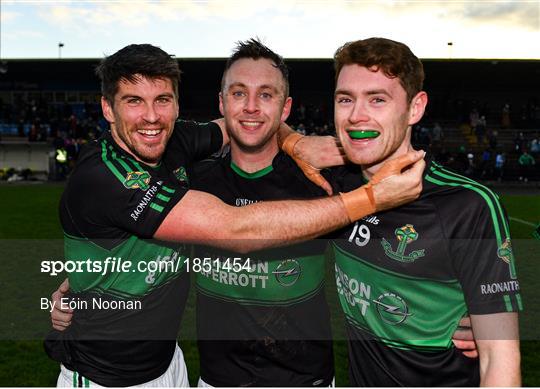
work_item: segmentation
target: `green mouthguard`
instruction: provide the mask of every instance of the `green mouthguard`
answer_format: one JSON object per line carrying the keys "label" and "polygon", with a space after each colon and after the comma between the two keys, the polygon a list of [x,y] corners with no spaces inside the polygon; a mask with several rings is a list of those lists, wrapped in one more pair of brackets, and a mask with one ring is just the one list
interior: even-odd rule
{"label": "green mouthguard", "polygon": [[364,130],[366,131],[360,130],[356,130],[348,132],[348,135],[353,139],[369,139],[378,137],[381,134],[377,131],[371,130]]}

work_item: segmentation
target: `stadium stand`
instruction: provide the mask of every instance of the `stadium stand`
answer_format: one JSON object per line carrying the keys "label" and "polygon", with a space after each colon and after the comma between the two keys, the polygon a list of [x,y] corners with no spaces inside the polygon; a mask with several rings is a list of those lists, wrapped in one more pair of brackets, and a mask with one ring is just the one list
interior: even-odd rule
{"label": "stadium stand", "polygon": [[[518,180],[521,170],[518,161],[524,149],[529,150],[536,163],[529,171],[529,181],[540,181],[540,152],[538,144],[540,137],[540,61],[482,60],[434,60],[424,59],[426,76],[425,89],[429,92],[430,100],[425,118],[414,129],[413,138],[416,145],[430,151],[440,160],[461,173],[483,180]],[[75,162],[80,148],[85,142],[99,136],[108,126],[101,115],[99,103],[99,84],[93,70],[99,59],[42,59],[38,60],[5,60],[6,73],[0,74],[0,177],[33,177],[63,180]],[[319,59],[307,60],[288,60],[290,71],[291,91],[294,101],[290,124],[305,134],[334,134],[332,113],[334,77],[332,61]],[[181,59],[180,64],[183,74],[180,91],[180,108],[183,118],[206,120],[219,116],[217,97],[224,59]],[[496,155],[504,153],[505,160],[502,178],[495,166]]]}

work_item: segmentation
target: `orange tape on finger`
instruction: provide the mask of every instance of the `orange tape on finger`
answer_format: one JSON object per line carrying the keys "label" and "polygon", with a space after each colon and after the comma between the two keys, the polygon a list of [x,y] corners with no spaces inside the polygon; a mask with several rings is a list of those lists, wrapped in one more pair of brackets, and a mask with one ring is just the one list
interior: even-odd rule
{"label": "orange tape on finger", "polygon": [[308,163],[298,158],[292,157],[295,162],[302,171],[307,178],[316,185],[324,189],[324,185],[329,183],[325,179],[320,172],[320,169],[314,167]]}
{"label": "orange tape on finger", "polygon": [[389,177],[395,175],[400,174],[404,168],[412,163],[410,159],[406,156],[403,156],[392,160],[386,161],[379,171],[371,178],[370,183],[376,184]]}
{"label": "orange tape on finger", "polygon": [[302,135],[298,133],[292,133],[288,135],[287,135],[281,144],[281,149],[287,154],[293,158],[295,158],[294,152],[294,148],[298,142],[299,141],[303,138],[303,135]]}
{"label": "orange tape on finger", "polygon": [[320,169],[314,167],[310,164],[296,156],[294,152],[294,149],[296,145],[304,136],[298,133],[291,133],[284,139],[280,146],[283,151],[292,158],[308,179],[316,185],[324,189],[324,184],[328,184],[326,180],[320,173]]}
{"label": "orange tape on finger", "polygon": [[353,222],[376,212],[376,205],[371,184],[367,184],[350,192],[339,193],[350,221]]}

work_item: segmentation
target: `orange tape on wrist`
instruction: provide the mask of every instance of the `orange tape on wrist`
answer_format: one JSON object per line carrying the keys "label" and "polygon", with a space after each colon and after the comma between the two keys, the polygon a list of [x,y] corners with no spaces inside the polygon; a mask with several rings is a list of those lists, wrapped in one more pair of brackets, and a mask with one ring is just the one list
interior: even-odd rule
{"label": "orange tape on wrist", "polygon": [[350,221],[353,222],[376,212],[376,205],[372,187],[370,183],[352,191],[344,193],[339,193]]}

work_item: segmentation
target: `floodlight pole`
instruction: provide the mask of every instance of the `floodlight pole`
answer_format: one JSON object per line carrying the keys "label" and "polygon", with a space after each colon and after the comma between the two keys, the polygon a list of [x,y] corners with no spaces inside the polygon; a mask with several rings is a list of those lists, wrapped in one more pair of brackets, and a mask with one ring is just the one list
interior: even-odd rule
{"label": "floodlight pole", "polygon": [[64,48],[64,43],[60,42],[58,44],[58,56],[60,60],[61,58],[61,52],[63,46]]}

